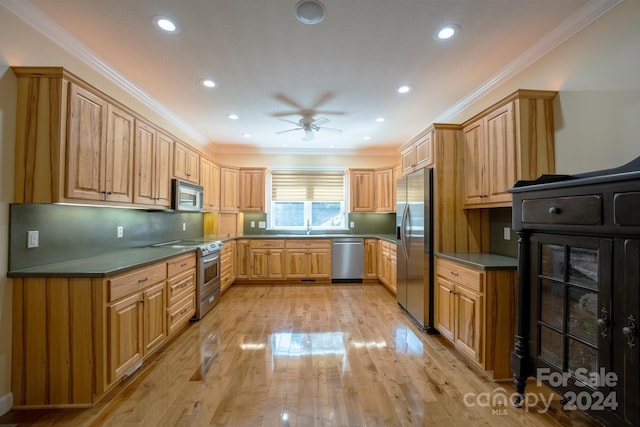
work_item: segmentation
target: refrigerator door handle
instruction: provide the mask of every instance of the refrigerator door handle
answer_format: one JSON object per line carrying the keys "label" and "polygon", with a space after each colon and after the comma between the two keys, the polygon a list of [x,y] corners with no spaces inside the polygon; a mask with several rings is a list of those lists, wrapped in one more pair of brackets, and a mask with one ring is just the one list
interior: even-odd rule
{"label": "refrigerator door handle", "polygon": [[406,245],[407,234],[406,231],[406,225],[407,217],[409,210],[408,204],[405,204],[403,211],[403,214],[401,224],[401,245],[405,260],[406,259],[408,259],[408,251]]}

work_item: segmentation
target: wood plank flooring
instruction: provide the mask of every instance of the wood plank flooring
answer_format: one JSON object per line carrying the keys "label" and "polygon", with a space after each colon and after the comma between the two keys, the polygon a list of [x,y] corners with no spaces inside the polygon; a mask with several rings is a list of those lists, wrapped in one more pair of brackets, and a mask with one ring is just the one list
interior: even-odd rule
{"label": "wood plank flooring", "polygon": [[[394,297],[381,285],[353,285],[315,286],[234,286],[224,294],[219,305],[202,320],[193,323],[130,378],[91,409],[13,411],[0,418],[0,423],[28,426],[384,426],[513,426],[593,425],[581,414],[562,412],[556,398],[549,412],[539,414],[542,405],[527,410],[489,403],[498,394],[510,395],[515,391],[509,383],[495,383],[474,369],[443,338],[424,334],[396,303]],[[532,384],[528,392],[550,394]]]}

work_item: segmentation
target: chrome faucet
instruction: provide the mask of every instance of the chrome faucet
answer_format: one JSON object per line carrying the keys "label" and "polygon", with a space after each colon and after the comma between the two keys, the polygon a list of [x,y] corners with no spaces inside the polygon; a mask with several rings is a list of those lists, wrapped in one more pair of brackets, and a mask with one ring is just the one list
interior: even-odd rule
{"label": "chrome faucet", "polygon": [[306,231],[307,230],[306,234],[308,235],[310,234],[312,229],[310,223],[309,218],[307,221]]}

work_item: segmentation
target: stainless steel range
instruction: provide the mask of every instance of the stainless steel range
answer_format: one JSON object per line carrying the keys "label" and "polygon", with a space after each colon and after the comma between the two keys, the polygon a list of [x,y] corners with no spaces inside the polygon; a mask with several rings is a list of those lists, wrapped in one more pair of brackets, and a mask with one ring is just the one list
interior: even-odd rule
{"label": "stainless steel range", "polygon": [[200,319],[212,309],[219,302],[220,296],[220,253],[223,247],[223,242],[204,239],[196,239],[192,240],[183,240],[160,243],[153,246],[166,246],[176,248],[196,248],[196,295],[197,299],[196,308],[196,313],[193,319]]}

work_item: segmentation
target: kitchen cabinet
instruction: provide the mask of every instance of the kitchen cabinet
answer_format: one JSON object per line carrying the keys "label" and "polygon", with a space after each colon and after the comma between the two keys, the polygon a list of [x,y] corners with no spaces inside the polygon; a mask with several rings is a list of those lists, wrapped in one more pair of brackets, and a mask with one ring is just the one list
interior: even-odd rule
{"label": "kitchen cabinet", "polygon": [[196,262],[195,255],[193,252],[173,259],[167,263],[167,306],[166,310],[167,334],[169,336],[175,334],[183,326],[187,324],[194,315],[196,310]]}
{"label": "kitchen cabinet", "polygon": [[[640,366],[640,355],[638,322],[640,316],[640,228],[640,157],[619,168],[570,176],[549,176],[542,180],[521,182],[511,190],[513,197],[513,228],[518,234],[519,256],[518,321],[517,340],[511,359],[517,393],[524,393],[528,376],[536,376],[571,404],[577,404],[600,423],[618,426],[636,426],[640,424]],[[548,379],[555,375],[567,380],[550,384]],[[549,373],[545,378],[540,378],[539,373],[543,369]],[[584,404],[586,397],[595,399]]]}
{"label": "kitchen cabinet", "polygon": [[364,238],[364,270],[363,274],[364,276],[364,280],[378,280],[378,239],[368,238]]}
{"label": "kitchen cabinet", "polygon": [[236,277],[235,273],[237,265],[235,262],[236,256],[236,250],[238,246],[236,241],[226,241],[220,255],[221,273],[220,271],[221,289],[221,293],[226,291],[233,283]]}
{"label": "kitchen cabinet", "polygon": [[286,267],[285,274],[286,279],[323,280],[330,281],[332,272],[332,241],[329,239],[287,239],[285,242],[285,263]]}
{"label": "kitchen cabinet", "polygon": [[132,201],[133,169],[133,114],[107,96],[61,68],[57,67],[13,67],[17,80],[17,100],[14,187],[14,202],[19,203],[87,203],[107,205],[126,205]]}
{"label": "kitchen cabinet", "polygon": [[222,166],[220,169],[220,212],[235,213],[239,212],[240,205],[239,186],[239,169],[237,168]]}
{"label": "kitchen cabinet", "polygon": [[515,326],[515,269],[477,269],[449,260],[436,257],[435,268],[435,305],[434,322],[437,330],[446,338],[454,344],[455,348],[484,370],[494,379],[505,379],[511,376],[509,368],[509,354],[512,348]]}
{"label": "kitchen cabinet", "polygon": [[379,276],[379,280],[394,293],[396,292],[397,276],[397,247],[396,243],[392,243],[384,240],[379,240],[379,258],[378,262]]}
{"label": "kitchen cabinet", "polygon": [[393,168],[383,168],[374,170],[374,211],[381,213],[390,213],[395,212],[396,206],[396,202],[395,198],[396,194],[396,181]]}
{"label": "kitchen cabinet", "polygon": [[173,174],[176,178],[188,181],[193,183],[198,184],[200,180],[200,153],[181,142],[175,140],[174,147],[174,152],[173,156],[174,160],[174,165]]}
{"label": "kitchen cabinet", "polygon": [[234,241],[236,242],[235,264],[236,266],[236,279],[247,279],[249,275],[249,264],[248,266],[249,258],[249,240],[243,239]]}
{"label": "kitchen cabinet", "polygon": [[240,189],[240,211],[245,212],[265,212],[266,210],[265,204],[266,196],[265,184],[267,169],[247,169],[241,168],[240,171],[239,181]]}
{"label": "kitchen cabinet", "polygon": [[433,137],[431,129],[423,132],[413,139],[401,147],[401,166],[402,176],[413,172],[416,170],[433,164]]}
{"label": "kitchen cabinet", "polygon": [[204,157],[200,157],[200,183],[203,187],[203,210],[211,212],[216,212],[220,210],[220,168],[217,164]]}
{"label": "kitchen cabinet", "polygon": [[349,212],[374,212],[375,208],[374,199],[375,201],[374,184],[374,171],[370,169],[349,169],[348,173],[349,179],[349,193],[350,199]]}
{"label": "kitchen cabinet", "polygon": [[[107,286],[111,303],[107,307],[107,318],[108,378],[110,384],[121,378],[141,361],[145,354],[149,354],[163,342],[166,337],[166,263],[160,263],[153,266],[136,270],[107,280]],[[125,296],[120,298],[122,292]]]}
{"label": "kitchen cabinet", "polygon": [[138,204],[151,205],[156,207],[171,208],[171,177],[173,154],[173,139],[160,131],[150,124],[136,119],[135,132],[135,152],[134,159],[135,181],[134,202]]}
{"label": "kitchen cabinet", "polygon": [[542,174],[552,174],[555,170],[553,109],[553,102],[556,92],[548,91],[531,91],[519,90],[464,123],[463,130],[465,137],[465,208],[507,207],[511,205],[511,196],[507,191],[518,180],[531,180]]}
{"label": "kitchen cabinet", "polygon": [[277,239],[252,239],[249,243],[249,279],[285,279],[285,264],[284,260],[285,248],[285,241]]}

